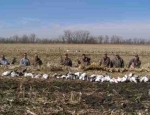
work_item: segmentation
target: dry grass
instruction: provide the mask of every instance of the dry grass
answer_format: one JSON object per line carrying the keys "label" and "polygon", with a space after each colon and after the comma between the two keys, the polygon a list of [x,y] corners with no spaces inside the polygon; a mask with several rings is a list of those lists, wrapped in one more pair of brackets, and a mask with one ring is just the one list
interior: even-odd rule
{"label": "dry grass", "polygon": [[[6,78],[0,77],[0,114],[3,115],[22,115],[20,114],[28,115],[32,113],[32,112],[38,115],[51,115],[49,114],[57,115],[86,115],[84,114],[93,115],[98,115],[102,114],[107,115],[124,115],[129,113],[132,114],[150,114],[150,96],[148,95],[148,91],[150,88],[150,84],[148,83],[135,84],[131,83],[122,83],[116,84],[102,83],[91,83],[83,81],[60,80],[52,78],[50,78],[47,80],[24,78],[25,77],[15,78]],[[129,72],[133,72],[139,75],[148,75],[150,74],[149,70],[150,50],[149,46],[145,45],[73,45],[51,44],[47,45],[35,44],[0,44],[0,54],[4,54],[9,61],[14,57],[16,57],[18,62],[22,58],[22,54],[25,52],[27,53],[29,58],[32,62],[34,55],[37,53],[43,61],[44,65],[40,67],[29,67],[27,71],[37,73],[47,73],[51,75],[57,72],[60,73],[65,73],[69,71],[75,72],[76,71],[85,71],[89,74],[103,74],[108,73],[112,76],[121,76]],[[142,68],[137,70],[119,69],[112,69],[102,68],[97,65],[97,63],[101,58],[104,53],[108,53],[109,56],[112,60],[114,54],[118,53],[124,60],[126,66],[130,59],[134,57],[135,54],[139,54],[140,58],[142,62]],[[84,53],[91,58],[92,63],[95,64],[88,67],[80,68],[72,67],[74,68],[65,67],[60,65],[60,56],[59,47],[61,50],[61,54],[68,53],[70,57],[73,61],[73,66],[77,65],[76,60],[81,58],[82,53]],[[6,70],[23,69],[17,65],[13,66],[0,66],[0,74]],[[76,52],[76,50],[79,51],[81,52]],[[69,50],[69,52],[66,51]]]}
{"label": "dry grass", "polygon": [[[73,45],[51,44],[44,45],[42,44],[1,44],[0,53],[0,54],[4,54],[9,61],[11,61],[12,58],[15,57],[17,58],[17,62],[19,63],[19,61],[22,57],[22,55],[25,51],[28,55],[28,56],[32,64],[35,53],[36,54],[38,54],[42,60],[44,64],[42,67],[35,68],[31,71],[34,72],[47,72],[48,74],[52,74],[56,72],[57,71],[53,72],[53,70],[57,70],[61,72],[62,73],[66,73],[68,70],[68,68],[61,66],[60,67],[60,50],[61,52],[62,56],[64,53],[68,53],[73,62],[73,65],[76,66],[77,64],[77,59],[81,59],[82,53],[84,53],[91,58],[91,62],[98,63],[104,53],[108,53],[108,56],[112,59],[116,53],[121,55],[120,56],[124,59],[125,63],[126,68],[127,67],[129,60],[133,58],[135,54],[139,54],[142,63],[141,67],[144,67],[144,69],[150,67],[149,63],[150,57],[149,58],[150,52],[150,50],[149,45]],[[93,73],[98,74],[102,74],[106,72],[101,71],[93,70],[86,73],[91,74]],[[135,71],[140,75],[144,74],[148,74],[150,73],[146,71],[142,71],[138,70],[141,72]],[[71,71],[76,71],[79,69],[75,68],[71,68]],[[110,73],[112,74],[117,77],[118,73]],[[1,68],[0,73],[5,70],[3,68],[2,66],[2,70]],[[49,63],[49,66],[47,66],[47,63]],[[69,52],[66,51],[69,50]],[[80,52],[75,52],[78,51]]]}

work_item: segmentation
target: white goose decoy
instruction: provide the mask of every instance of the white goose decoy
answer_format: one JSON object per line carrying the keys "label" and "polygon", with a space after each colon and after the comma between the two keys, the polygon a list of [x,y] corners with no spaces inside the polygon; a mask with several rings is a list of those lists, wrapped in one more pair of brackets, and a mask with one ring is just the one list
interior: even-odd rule
{"label": "white goose decoy", "polygon": [[70,79],[72,77],[70,75],[66,75],[66,79]]}
{"label": "white goose decoy", "polygon": [[87,80],[87,74],[86,73],[82,73],[79,77],[80,80]]}
{"label": "white goose decoy", "polygon": [[97,75],[93,74],[89,77],[89,81],[94,82],[96,78]]}
{"label": "white goose decoy", "polygon": [[148,82],[149,80],[149,78],[145,76],[140,78],[140,82]]}
{"label": "white goose decoy", "polygon": [[132,82],[137,83],[137,79],[135,77],[131,77],[130,79],[129,77],[130,82]]}
{"label": "white goose decoy", "polygon": [[101,80],[101,82],[105,82],[106,81],[105,77],[102,77]]}
{"label": "white goose decoy", "polygon": [[48,79],[49,75],[47,74],[43,74],[42,78],[47,79]]}
{"label": "white goose decoy", "polygon": [[110,80],[111,79],[109,75],[105,75],[105,81],[109,82]]}
{"label": "white goose decoy", "polygon": [[114,78],[114,83],[118,83],[117,79]]}
{"label": "white goose decoy", "polygon": [[57,79],[61,78],[58,74],[56,77]]}
{"label": "white goose decoy", "polygon": [[81,72],[77,72],[73,74],[77,76],[79,77],[81,74]]}
{"label": "white goose decoy", "polygon": [[103,75],[97,75],[95,80],[96,82],[100,82],[103,77]]}
{"label": "white goose decoy", "polygon": [[119,82],[123,81],[122,80],[122,78],[118,77],[117,80]]}
{"label": "white goose decoy", "polygon": [[58,79],[62,77],[58,74],[56,73],[53,75],[51,76],[54,77]]}
{"label": "white goose decoy", "polygon": [[112,79],[111,78],[109,82],[112,83],[118,83],[117,79],[113,78]]}
{"label": "white goose decoy", "polygon": [[126,78],[127,80],[128,77],[125,73],[124,78]]}
{"label": "white goose decoy", "polygon": [[79,75],[82,73],[78,72],[74,73],[69,72],[67,75],[67,79],[73,79],[71,80],[79,79]]}
{"label": "white goose decoy", "polygon": [[[130,82],[130,77],[128,75],[124,75],[125,82]],[[132,76],[131,74],[130,76]]]}
{"label": "white goose decoy", "polygon": [[19,73],[18,75],[14,70],[12,73],[11,71],[11,77],[19,77]]}
{"label": "white goose decoy", "polygon": [[57,74],[56,78],[58,79],[62,77],[62,75],[61,74]]}
{"label": "white goose decoy", "polygon": [[40,74],[38,74],[33,77],[35,78],[41,78],[43,76]]}
{"label": "white goose decoy", "polygon": [[59,78],[63,78],[63,79],[67,77],[66,75],[63,75]]}
{"label": "white goose decoy", "polygon": [[68,73],[66,77],[66,79],[73,79],[74,80],[78,78],[79,77],[74,74],[70,73]]}
{"label": "white goose decoy", "polygon": [[115,81],[114,78],[110,79],[109,83],[110,82],[111,83],[115,83]]}
{"label": "white goose decoy", "polygon": [[24,77],[29,77],[34,78],[34,75],[31,73],[24,73]]}
{"label": "white goose decoy", "polygon": [[132,77],[134,77],[138,79],[139,77],[139,76],[134,74]]}
{"label": "white goose decoy", "polygon": [[3,76],[7,76],[11,75],[11,72],[13,71],[5,71],[7,72],[3,72],[2,75]]}
{"label": "white goose decoy", "polygon": [[113,83],[114,83],[114,80],[112,79],[108,82]]}
{"label": "white goose decoy", "polygon": [[107,75],[101,78],[101,82],[109,82],[110,81],[110,77]]}
{"label": "white goose decoy", "polygon": [[127,81],[127,77],[124,76],[121,80],[121,82],[126,82]]}
{"label": "white goose decoy", "polygon": [[92,78],[98,76],[94,74],[93,74],[89,77]]}
{"label": "white goose decoy", "polygon": [[72,73],[69,71],[66,75],[66,79],[72,79]]}

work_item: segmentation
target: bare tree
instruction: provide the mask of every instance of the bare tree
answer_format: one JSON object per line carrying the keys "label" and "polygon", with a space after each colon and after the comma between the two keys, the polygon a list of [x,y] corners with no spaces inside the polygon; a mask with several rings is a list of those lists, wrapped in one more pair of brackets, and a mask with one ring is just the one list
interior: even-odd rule
{"label": "bare tree", "polygon": [[29,38],[31,43],[35,43],[36,41],[36,36],[33,32],[32,34],[30,34]]}
{"label": "bare tree", "polygon": [[106,35],[104,36],[100,35],[97,37],[90,35],[90,32],[85,30],[72,31],[70,30],[65,30],[63,35],[56,38],[51,39],[49,38],[39,38],[34,34],[20,36],[16,35],[13,36],[8,38],[0,37],[0,43],[44,43],[42,44],[51,43],[73,43],[92,44],[109,44],[107,43],[116,44],[123,44],[121,43],[128,44],[150,44],[150,40],[149,39],[139,38],[132,38],[124,39],[121,37],[116,35],[110,36]]}
{"label": "bare tree", "polygon": [[109,36],[107,35],[105,35],[104,43],[106,44],[109,43]]}
{"label": "bare tree", "polygon": [[21,38],[21,42],[24,43],[28,43],[29,41],[28,36],[27,35],[23,35]]}
{"label": "bare tree", "polygon": [[19,37],[18,35],[14,35],[12,38],[16,44],[17,43],[18,43],[20,38]]}
{"label": "bare tree", "polygon": [[64,39],[66,39],[67,43],[71,43],[72,41],[72,32],[69,30],[65,30],[64,33]]}
{"label": "bare tree", "polygon": [[101,35],[97,37],[99,45],[100,44],[102,44],[104,37]]}

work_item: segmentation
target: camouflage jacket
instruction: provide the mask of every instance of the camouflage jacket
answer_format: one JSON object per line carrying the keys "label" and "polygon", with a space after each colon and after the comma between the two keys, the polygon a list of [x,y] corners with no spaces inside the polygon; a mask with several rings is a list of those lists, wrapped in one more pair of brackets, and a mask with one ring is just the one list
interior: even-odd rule
{"label": "camouflage jacket", "polygon": [[129,63],[128,68],[132,67],[133,68],[140,68],[141,62],[140,60],[131,59]]}
{"label": "camouflage jacket", "polygon": [[87,66],[88,65],[90,65],[90,58],[86,57],[82,59],[82,63]]}
{"label": "camouflage jacket", "polygon": [[103,57],[100,61],[100,66],[109,67],[110,65],[110,58],[108,56],[105,60]]}
{"label": "camouflage jacket", "polygon": [[64,62],[63,60],[63,65],[68,66],[72,67],[70,66],[72,66],[72,62],[70,58],[65,58]]}
{"label": "camouflage jacket", "polygon": [[116,59],[116,58],[112,60],[111,63],[111,67],[119,68],[123,68],[124,66],[124,60],[122,58]]}
{"label": "camouflage jacket", "polygon": [[35,66],[39,65],[40,66],[43,64],[40,58],[38,58],[34,60],[33,65]]}

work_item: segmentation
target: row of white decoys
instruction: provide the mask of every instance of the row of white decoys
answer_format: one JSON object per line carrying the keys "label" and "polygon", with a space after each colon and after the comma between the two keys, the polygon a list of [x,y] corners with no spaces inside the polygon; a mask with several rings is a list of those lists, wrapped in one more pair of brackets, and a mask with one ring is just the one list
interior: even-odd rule
{"label": "row of white decoys", "polygon": [[[107,74],[105,75],[99,75],[93,74],[89,76],[88,77],[87,73],[83,73],[79,72],[73,73],[70,72],[65,75],[57,74],[56,72],[53,76],[52,74],[52,77],[64,79],[70,79],[74,80],[77,79],[85,81],[96,82],[108,82],[112,83],[127,82],[131,82],[135,83],[142,82],[150,82],[150,77],[148,76],[139,77],[139,76],[132,73],[131,73],[127,75],[127,74],[122,77],[120,77],[114,78]],[[35,78],[39,78],[48,79],[49,75],[47,74],[36,74],[24,72],[19,73],[14,71],[7,71],[3,73],[2,72],[2,76],[18,77],[21,76]]]}
{"label": "row of white decoys", "polygon": [[17,77],[21,76],[33,78],[39,78],[48,79],[49,75],[47,74],[41,74],[27,73],[28,72],[21,73],[23,72],[19,73],[14,71],[5,71],[7,72],[3,72],[2,75],[3,76]]}
{"label": "row of white decoys", "polygon": [[107,74],[105,75],[97,75],[93,74],[89,76],[85,73],[78,72],[74,73],[70,73],[70,72],[65,75],[63,75],[57,74],[57,73],[52,76],[56,78],[69,79],[74,79],[72,80],[77,79],[86,81],[95,82],[107,82],[114,83],[129,82],[137,83],[140,82],[150,82],[150,80],[149,76],[147,76],[139,77],[139,76],[132,73],[131,73],[127,75],[125,75],[122,77],[113,78]]}

